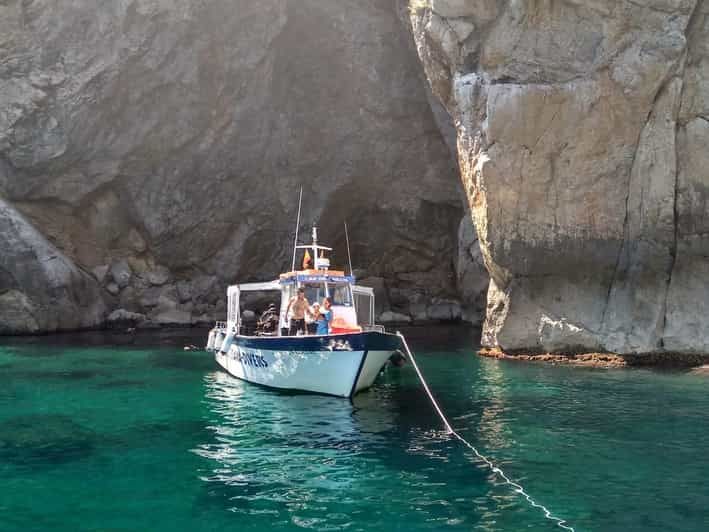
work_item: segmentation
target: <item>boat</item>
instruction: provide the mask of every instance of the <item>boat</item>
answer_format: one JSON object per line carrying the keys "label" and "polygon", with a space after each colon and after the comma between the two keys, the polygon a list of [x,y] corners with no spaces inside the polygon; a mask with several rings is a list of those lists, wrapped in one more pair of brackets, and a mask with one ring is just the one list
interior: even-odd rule
{"label": "boat", "polygon": [[[277,279],[265,282],[237,284],[227,287],[227,319],[216,324],[209,334],[206,349],[214,353],[216,362],[231,375],[246,381],[273,388],[317,393],[349,398],[371,386],[392,355],[400,349],[400,336],[385,331],[384,327],[375,323],[374,289],[356,284],[351,265],[349,273],[330,269],[330,259],[324,255],[332,249],[319,245],[317,239],[317,227],[312,228],[312,244],[294,246],[294,267],[296,249],[305,249],[303,269],[283,273]],[[289,335],[288,303],[301,287],[310,304],[328,297],[331,302],[332,317],[328,334],[307,334]],[[275,312],[275,304],[255,323],[246,319],[241,310],[241,296],[249,292],[269,293],[274,297],[280,297],[280,312]]]}

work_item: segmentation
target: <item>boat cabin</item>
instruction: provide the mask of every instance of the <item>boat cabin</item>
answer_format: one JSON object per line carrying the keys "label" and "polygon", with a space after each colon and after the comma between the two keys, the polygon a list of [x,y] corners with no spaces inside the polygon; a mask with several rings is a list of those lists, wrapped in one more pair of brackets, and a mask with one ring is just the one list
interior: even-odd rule
{"label": "boat cabin", "polygon": [[269,334],[284,336],[288,334],[289,322],[286,312],[290,299],[296,295],[298,288],[305,289],[305,297],[311,306],[316,302],[321,303],[324,297],[330,297],[332,314],[331,327],[333,334],[375,330],[374,317],[374,293],[372,287],[356,286],[354,277],[340,271],[318,270],[302,270],[282,274],[278,280],[262,283],[248,283],[230,286],[227,292],[228,298],[227,325],[229,329],[236,327],[240,334],[250,334],[243,328],[242,312],[240,306],[241,292],[274,292],[274,299],[280,295],[280,309],[278,313],[278,328],[270,333],[259,332],[258,335]]}
{"label": "boat cabin", "polygon": [[[227,326],[230,331],[234,328],[240,335],[274,335],[287,336],[289,331],[288,302],[295,296],[299,287],[304,289],[306,299],[311,307],[316,301],[321,304],[324,297],[330,297],[332,316],[330,326],[333,334],[384,329],[374,324],[375,310],[373,289],[369,287],[357,286],[353,274],[346,275],[344,271],[329,270],[330,261],[323,255],[332,248],[317,245],[317,230],[313,227],[313,244],[295,247],[306,249],[302,270],[294,270],[280,275],[279,279],[262,283],[249,283],[234,285],[228,287]],[[244,326],[240,305],[241,293],[256,292],[272,292],[276,297],[280,297],[280,304],[277,316],[277,327],[251,329]],[[311,262],[310,251],[315,258],[315,269],[305,268]],[[276,322],[275,308],[271,317]]]}

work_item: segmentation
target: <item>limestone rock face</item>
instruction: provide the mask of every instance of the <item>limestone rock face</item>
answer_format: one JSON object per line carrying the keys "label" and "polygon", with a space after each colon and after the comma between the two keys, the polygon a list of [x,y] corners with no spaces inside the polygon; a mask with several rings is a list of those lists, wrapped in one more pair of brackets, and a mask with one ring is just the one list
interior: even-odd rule
{"label": "limestone rock face", "polygon": [[79,269],[47,240],[12,207],[0,199],[0,289],[0,334],[17,333],[34,333],[44,331],[55,331],[97,326],[102,323],[105,309],[100,289],[94,278]]}
{"label": "limestone rock face", "polygon": [[614,0],[539,2],[480,2],[471,0],[412,2],[411,19],[418,51],[433,91],[456,121],[460,170],[490,280],[483,343],[511,350],[603,349],[623,353],[657,351],[692,352],[709,350],[709,276],[709,38],[709,3],[705,0]]}
{"label": "limestone rock face", "polygon": [[[454,164],[432,114],[413,42],[394,0],[360,2],[308,0],[216,0],[208,2],[181,0],[78,0],[70,2],[9,0],[0,3],[0,193],[62,253],[68,271],[95,271],[110,312],[118,308],[164,324],[222,317],[225,288],[230,282],[268,279],[290,267],[298,191],[303,186],[302,238],[319,222],[321,239],[336,248],[333,267],[346,265],[343,222],[348,221],[354,266],[391,286],[398,311],[410,313],[409,304],[457,298],[455,279],[456,227],[463,213]],[[21,283],[12,288],[12,313],[25,316],[36,292]],[[83,275],[69,275],[83,287],[90,285]],[[44,331],[52,320],[26,326]]]}
{"label": "limestone rock face", "polygon": [[468,215],[461,220],[458,232],[458,254],[456,267],[458,288],[462,305],[462,319],[479,326],[485,316],[486,299],[489,283],[489,277],[486,271],[482,254],[475,229],[472,222],[472,218]]}

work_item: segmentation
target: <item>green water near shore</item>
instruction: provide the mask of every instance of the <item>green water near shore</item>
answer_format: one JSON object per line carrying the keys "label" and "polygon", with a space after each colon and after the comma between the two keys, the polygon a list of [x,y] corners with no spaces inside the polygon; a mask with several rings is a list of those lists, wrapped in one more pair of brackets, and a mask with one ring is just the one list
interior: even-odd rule
{"label": "green water near shore", "polygon": [[[182,345],[204,341],[192,332],[137,338],[81,335],[0,341],[0,531],[55,530],[481,530],[489,531],[560,530],[474,459],[471,452],[444,434],[410,366],[386,371],[371,390],[350,401],[320,396],[279,393],[238,381],[219,371],[207,353],[182,351]],[[533,496],[580,531],[704,531],[709,529],[709,380],[686,372],[585,369],[482,359],[473,355],[474,332],[461,328],[412,329],[407,335],[434,393],[459,433],[495,460]]]}

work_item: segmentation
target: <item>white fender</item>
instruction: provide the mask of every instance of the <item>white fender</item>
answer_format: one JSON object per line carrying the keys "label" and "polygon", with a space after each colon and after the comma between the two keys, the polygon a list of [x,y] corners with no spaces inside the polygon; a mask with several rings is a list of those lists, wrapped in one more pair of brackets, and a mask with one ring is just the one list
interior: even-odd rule
{"label": "white fender", "polygon": [[216,332],[216,328],[214,328],[209,331],[208,340],[206,347],[206,351],[211,351],[215,349]]}
{"label": "white fender", "polygon": [[231,345],[233,341],[235,334],[235,330],[232,329],[226,336],[219,350],[221,354],[225,354],[228,352]]}
{"label": "white fender", "polygon": [[223,342],[225,336],[225,332],[222,330],[217,330],[215,336],[214,349],[215,351],[219,351]]}

